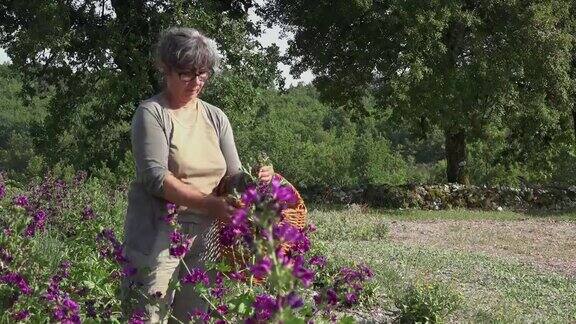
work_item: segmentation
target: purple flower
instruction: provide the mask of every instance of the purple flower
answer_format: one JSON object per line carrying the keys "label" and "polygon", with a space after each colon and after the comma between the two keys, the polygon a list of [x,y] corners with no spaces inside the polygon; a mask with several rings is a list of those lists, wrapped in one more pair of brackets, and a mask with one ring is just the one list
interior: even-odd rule
{"label": "purple flower", "polygon": [[232,225],[226,225],[221,228],[219,235],[219,241],[222,246],[230,246],[234,245],[236,238],[234,231],[234,229]]}
{"label": "purple flower", "polygon": [[211,289],[211,295],[215,298],[220,299],[224,296],[225,290],[223,287],[216,287]]}
{"label": "purple flower", "polygon": [[183,285],[184,284],[190,284],[195,285],[193,284],[201,283],[208,287],[209,283],[209,279],[205,271],[202,270],[198,268],[194,268],[192,269],[191,269],[190,273],[185,276],[182,280]]}
{"label": "purple flower", "polygon": [[296,242],[293,243],[292,247],[292,251],[295,253],[299,254],[303,254],[309,251],[310,249],[310,241],[308,237],[303,234],[301,234]]}
{"label": "purple flower", "polygon": [[292,187],[288,186],[282,185],[280,179],[275,177],[271,182],[273,198],[277,201],[283,203],[288,203],[288,204],[297,202],[297,197]]}
{"label": "purple flower", "polygon": [[171,202],[167,202],[165,206],[168,214],[174,214],[176,213],[177,205]]}
{"label": "purple flower", "polygon": [[293,268],[293,275],[301,281],[304,287],[309,287],[312,283],[314,279],[315,273],[312,271],[301,266],[300,266]]}
{"label": "purple flower", "polygon": [[87,178],[88,175],[86,171],[78,171],[75,176],[73,180],[73,183],[74,187],[77,187],[83,184]]}
{"label": "purple flower", "polygon": [[79,311],[79,307],[76,302],[69,298],[65,298],[59,305],[57,305],[53,313],[54,319],[63,323],[80,323]]}
{"label": "purple flower", "polygon": [[83,209],[82,213],[82,216],[84,220],[91,220],[95,218],[95,214],[91,206],[87,206]]}
{"label": "purple flower", "polygon": [[356,294],[352,293],[346,293],[345,296],[345,300],[348,305],[350,305],[355,304],[358,300]]}
{"label": "purple flower", "polygon": [[364,265],[361,265],[358,267],[360,271],[361,271],[365,278],[372,278],[374,275],[373,271],[368,267]]}
{"label": "purple flower", "polygon": [[85,301],[85,305],[86,313],[89,318],[96,319],[97,315],[97,312],[95,306],[95,301],[93,300],[87,300],[89,301]]}
{"label": "purple flower", "polygon": [[231,272],[229,276],[230,278],[236,281],[242,282],[246,280],[246,276],[244,272]]}
{"label": "purple flower", "polygon": [[171,256],[175,257],[180,258],[186,255],[190,249],[193,240],[185,236],[176,230],[174,230],[170,235],[171,244],[169,248],[169,252]]}
{"label": "purple flower", "polygon": [[316,305],[320,305],[322,303],[323,299],[322,300],[322,295],[318,293],[316,293],[313,295],[313,299]]}
{"label": "purple flower", "polygon": [[332,305],[336,305],[338,302],[338,297],[336,293],[333,289],[329,289],[326,291],[327,301],[328,299],[328,304]]}
{"label": "purple flower", "polygon": [[284,242],[290,243],[294,243],[300,239],[302,235],[299,229],[292,225],[288,223],[282,223],[274,227],[274,236]]}
{"label": "purple flower", "polygon": [[27,226],[24,233],[26,237],[31,237],[35,235],[36,231],[44,229],[47,216],[46,212],[43,211],[43,210],[39,210],[34,213],[32,221],[27,225]]}
{"label": "purple flower", "polygon": [[224,276],[221,272],[217,272],[215,276],[214,285],[212,289],[211,290],[211,294],[214,298],[221,299],[224,295],[225,291],[224,284]]}
{"label": "purple flower", "polygon": [[28,197],[27,197],[23,195],[19,195],[15,197],[14,196],[13,203],[15,206],[19,206],[25,208],[29,206],[29,202]]}
{"label": "purple flower", "polygon": [[122,276],[125,277],[129,277],[134,276],[137,272],[137,268],[133,267],[129,265],[125,265],[122,270]]}
{"label": "purple flower", "polygon": [[223,315],[227,313],[228,311],[228,307],[225,305],[219,305],[216,309],[216,312],[217,310],[218,314]]}
{"label": "purple flower", "polygon": [[12,236],[13,232],[13,230],[9,228],[5,228],[4,230],[3,228],[3,234],[6,236]]}
{"label": "purple flower", "polygon": [[250,266],[250,270],[253,275],[258,278],[263,278],[267,276],[271,271],[272,267],[272,262],[270,258],[268,257],[264,257],[256,263],[254,265]]}
{"label": "purple flower", "polygon": [[167,202],[165,207],[166,207],[167,214],[162,218],[163,222],[169,225],[174,226],[176,225],[176,221],[177,213],[176,214],[177,207],[174,203],[168,202]]}
{"label": "purple flower", "polygon": [[13,314],[12,313],[12,318],[16,321],[21,321],[25,320],[30,316],[30,312],[27,310],[22,310],[17,312]]}
{"label": "purple flower", "polygon": [[314,224],[311,223],[306,226],[306,231],[307,233],[311,233],[316,232],[317,228]]}
{"label": "purple flower", "polygon": [[162,219],[162,221],[166,224],[173,226],[176,225],[176,214],[166,214]]}
{"label": "purple flower", "polygon": [[7,274],[0,276],[0,282],[6,283],[7,284],[11,284],[16,286],[22,294],[29,295],[32,293],[32,290],[28,284],[24,277],[17,273],[11,272],[7,273]]}
{"label": "purple flower", "polygon": [[129,324],[143,324],[145,323],[147,319],[147,315],[145,311],[140,309],[138,309],[133,312],[131,317],[129,320]]}
{"label": "purple flower", "polygon": [[254,307],[255,311],[255,315],[256,319],[260,321],[267,320],[271,319],[275,313],[279,310],[279,307],[277,301],[273,296],[262,294],[258,296],[257,295],[254,301],[252,306]]}
{"label": "purple flower", "polygon": [[210,314],[202,310],[194,310],[190,315],[190,319],[192,320],[196,319],[200,320],[204,322],[208,322],[210,319]]}
{"label": "purple flower", "polygon": [[302,298],[300,298],[295,292],[291,292],[283,298],[283,306],[287,306],[293,309],[299,308],[303,306],[304,304]]}
{"label": "purple flower", "polygon": [[176,244],[181,242],[183,238],[183,234],[176,230],[175,230],[169,234],[169,237],[172,243]]}
{"label": "purple flower", "polygon": [[6,263],[10,263],[13,259],[12,255],[9,252],[9,251],[4,248],[0,246],[0,260]]}
{"label": "purple flower", "polygon": [[27,237],[31,237],[35,235],[36,231],[36,227],[34,223],[30,223],[32,224],[28,224],[25,230],[24,235]]}
{"label": "purple flower", "polygon": [[260,200],[260,197],[255,187],[249,187],[241,196],[241,201],[244,206],[250,206]]}
{"label": "purple flower", "polygon": [[0,199],[4,198],[6,194],[6,189],[4,183],[0,183]]}
{"label": "purple flower", "polygon": [[321,256],[317,255],[317,256],[312,257],[309,262],[310,264],[316,266],[321,269],[325,267],[327,261],[325,256]]}

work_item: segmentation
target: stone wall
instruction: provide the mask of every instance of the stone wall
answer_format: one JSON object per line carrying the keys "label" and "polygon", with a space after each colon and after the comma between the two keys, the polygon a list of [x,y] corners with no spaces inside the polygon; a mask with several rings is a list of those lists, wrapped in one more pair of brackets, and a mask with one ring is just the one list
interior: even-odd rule
{"label": "stone wall", "polygon": [[576,208],[576,186],[564,187],[535,187],[515,188],[503,186],[498,187],[478,186],[468,186],[456,184],[447,184],[443,185],[415,185],[393,186],[373,186],[362,188],[310,188],[301,191],[306,199],[317,203],[340,204],[366,204],[373,207],[394,208],[408,208],[432,210],[459,208],[487,210],[526,210],[543,209],[560,210]]}

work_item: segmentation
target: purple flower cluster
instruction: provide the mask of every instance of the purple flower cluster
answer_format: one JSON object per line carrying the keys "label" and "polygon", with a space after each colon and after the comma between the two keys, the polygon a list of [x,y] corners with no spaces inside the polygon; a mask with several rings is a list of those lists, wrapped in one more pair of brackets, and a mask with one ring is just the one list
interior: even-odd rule
{"label": "purple flower cluster", "polygon": [[19,195],[13,198],[13,204],[16,206],[24,208],[28,208],[29,206],[29,200],[27,196],[23,195]]}
{"label": "purple flower cluster", "polygon": [[12,314],[12,318],[16,321],[23,321],[27,319],[30,316],[30,312],[27,310],[20,310],[22,311],[18,311]]}
{"label": "purple flower cluster", "polygon": [[209,284],[209,280],[208,276],[204,270],[198,268],[194,268],[190,270],[190,273],[185,276],[181,280],[183,284],[189,284],[194,285],[200,283],[204,285],[204,286],[208,286]]}
{"label": "purple flower cluster", "polygon": [[210,292],[213,298],[220,299],[222,299],[226,290],[224,287],[224,277],[222,273],[217,271],[214,282],[214,286],[211,288]]}
{"label": "purple flower cluster", "polygon": [[97,236],[95,240],[101,244],[100,251],[101,256],[108,259],[113,260],[122,266],[122,277],[129,277],[134,275],[137,273],[137,269],[135,267],[131,266],[129,260],[125,257],[124,252],[122,245],[118,240],[115,235],[112,229],[103,229]]}
{"label": "purple flower cluster", "polygon": [[69,276],[71,263],[67,261],[63,261],[60,266],[57,274],[51,277],[47,291],[42,295],[46,300],[54,304],[54,307],[52,315],[54,320],[63,323],[68,323],[73,324],[81,322],[79,312],[79,307],[78,303],[71,299],[67,293],[61,289],[60,285],[63,280]]}
{"label": "purple flower cluster", "polygon": [[40,231],[44,229],[46,223],[47,215],[43,210],[37,210],[33,216],[31,221],[27,226],[25,230],[25,236],[30,237],[34,236],[38,230],[39,231]]}
{"label": "purple flower cluster", "polygon": [[165,223],[169,225],[174,226],[176,225],[177,217],[177,207],[174,203],[168,202],[167,202],[165,208],[166,206],[167,213],[162,219]]}
{"label": "purple flower cluster", "polygon": [[193,241],[188,235],[184,235],[175,228],[170,234],[170,238],[171,242],[169,249],[169,254],[174,257],[181,258],[187,254],[191,247]]}
{"label": "purple flower cluster", "polygon": [[13,272],[9,272],[5,274],[0,276],[0,282],[13,285],[17,287],[20,293],[25,295],[29,295],[33,292],[29,285],[25,278],[21,275],[17,273]]}
{"label": "purple flower cluster", "polygon": [[[264,236],[269,220],[260,219],[263,209],[275,211],[277,218],[271,219],[272,223],[278,222],[281,218],[281,211],[289,205],[297,201],[297,197],[292,187],[283,184],[280,177],[277,174],[273,179],[270,184],[261,184],[257,186],[250,186],[241,194],[239,204],[242,208],[237,208],[234,212],[231,218],[231,223],[222,227],[219,234],[220,243],[224,246],[233,246],[241,237],[249,246],[253,240],[253,231],[259,232],[261,236]],[[254,223],[248,216],[254,214]],[[306,249],[305,244],[300,249]],[[253,213],[256,207],[257,212]]]}
{"label": "purple flower cluster", "polygon": [[13,257],[8,250],[1,246],[0,247],[0,261],[7,264],[11,263],[13,259]]}
{"label": "purple flower cluster", "polygon": [[81,323],[79,312],[79,305],[73,300],[69,298],[65,298],[58,303],[53,312],[53,319],[61,323],[72,324]]}
{"label": "purple flower cluster", "polygon": [[148,318],[148,317],[145,311],[140,309],[138,309],[134,311],[128,322],[130,324],[144,324]]}
{"label": "purple flower cluster", "polygon": [[372,270],[365,266],[361,265],[355,269],[346,267],[340,269],[336,277],[332,286],[325,290],[323,294],[321,293],[314,296],[315,304],[321,304],[324,302],[331,306],[350,306],[358,303],[360,293],[363,291],[365,282],[374,276]]}
{"label": "purple flower cluster", "polygon": [[253,316],[247,319],[245,323],[259,323],[271,321],[275,315],[277,313],[283,308],[287,308],[296,309],[302,307],[304,303],[301,297],[295,292],[292,292],[286,295],[276,297],[266,294],[261,294],[255,297],[252,306],[254,308],[254,312]]}
{"label": "purple flower cluster", "polygon": [[310,258],[309,263],[310,265],[315,266],[319,269],[323,269],[325,266],[327,262],[326,258],[325,256],[317,255]]}
{"label": "purple flower cluster", "polygon": [[70,264],[67,260],[61,263],[59,270],[57,274],[51,277],[47,291],[42,296],[47,300],[53,302],[57,302],[67,298],[67,294],[60,289],[60,284],[64,279],[68,277],[70,268]]}
{"label": "purple flower cluster", "polygon": [[5,197],[6,193],[6,188],[4,183],[0,178],[0,199],[3,199]]}
{"label": "purple flower cluster", "polygon": [[257,262],[249,267],[251,272],[254,277],[259,278],[264,278],[269,274],[270,274],[272,267],[272,261],[269,257],[265,256]]}
{"label": "purple flower cluster", "polygon": [[197,322],[207,323],[210,321],[211,317],[209,313],[203,310],[197,309],[190,313],[190,320]]}
{"label": "purple flower cluster", "polygon": [[274,227],[274,238],[279,240],[283,243],[287,243],[290,247],[293,253],[299,254],[303,254],[309,251],[310,247],[310,241],[305,232],[286,222],[282,222]]}
{"label": "purple flower cluster", "polygon": [[292,204],[297,202],[297,198],[296,194],[291,186],[283,185],[281,179],[276,175],[271,182],[272,194],[273,199],[281,204],[285,206],[288,204]]}
{"label": "purple flower cluster", "polygon": [[78,171],[75,176],[73,180],[73,186],[76,188],[84,184],[88,176],[88,173],[85,171]]}
{"label": "purple flower cluster", "polygon": [[88,206],[85,207],[82,212],[82,218],[85,220],[91,220],[95,218],[96,216],[92,207],[88,205]]}
{"label": "purple flower cluster", "polygon": [[311,270],[304,267],[304,260],[303,256],[299,255],[294,257],[292,261],[292,273],[295,278],[299,279],[304,287],[310,287],[314,281],[315,273]]}
{"label": "purple flower cluster", "polygon": [[280,306],[276,298],[270,295],[265,294],[257,295],[252,305],[254,308],[254,316],[250,319],[245,322],[250,323],[256,323],[264,321],[270,320],[280,308]]}

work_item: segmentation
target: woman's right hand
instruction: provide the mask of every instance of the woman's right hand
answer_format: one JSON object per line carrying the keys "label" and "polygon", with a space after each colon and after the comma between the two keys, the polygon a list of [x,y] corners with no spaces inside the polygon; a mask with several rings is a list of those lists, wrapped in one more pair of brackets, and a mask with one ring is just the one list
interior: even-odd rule
{"label": "woman's right hand", "polygon": [[231,215],[233,211],[233,208],[224,198],[211,195],[209,195],[204,198],[205,200],[204,205],[204,209],[206,213],[225,223],[229,222]]}

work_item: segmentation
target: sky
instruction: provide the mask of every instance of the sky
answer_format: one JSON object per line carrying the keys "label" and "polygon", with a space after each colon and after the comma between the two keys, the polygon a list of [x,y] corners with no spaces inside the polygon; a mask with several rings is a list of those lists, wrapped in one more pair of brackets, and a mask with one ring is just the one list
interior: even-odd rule
{"label": "sky", "polygon": [[[272,26],[274,28],[266,29],[263,33],[257,40],[264,46],[269,46],[274,43],[279,47],[281,54],[285,54],[285,52],[288,46],[288,39],[292,36],[288,34],[285,38],[281,38],[280,27],[276,26]],[[289,74],[290,66],[280,63],[279,68],[286,80],[286,86],[296,85],[300,82],[307,84],[311,82],[314,77],[312,73],[309,71],[304,72],[297,80]],[[256,20],[257,22],[258,18],[253,13],[249,12],[249,19]]]}
{"label": "sky", "polygon": [[0,64],[3,63],[8,62],[10,61],[4,49],[0,48]]}
{"label": "sky", "polygon": [[[274,43],[279,47],[281,54],[284,54],[288,46],[287,43],[290,35],[287,35],[286,38],[281,38],[280,28],[277,25],[272,28],[265,30],[258,40],[263,46],[269,46]],[[311,82],[313,78],[313,74],[309,71],[305,72],[297,79],[291,76],[289,72],[290,67],[287,65],[279,64],[279,68],[286,80],[286,87],[296,85],[300,82],[307,84]],[[4,49],[0,48],[0,63],[4,63],[10,61]],[[251,11],[248,18],[254,21],[258,21],[260,19]]]}

